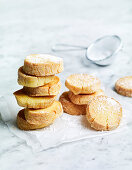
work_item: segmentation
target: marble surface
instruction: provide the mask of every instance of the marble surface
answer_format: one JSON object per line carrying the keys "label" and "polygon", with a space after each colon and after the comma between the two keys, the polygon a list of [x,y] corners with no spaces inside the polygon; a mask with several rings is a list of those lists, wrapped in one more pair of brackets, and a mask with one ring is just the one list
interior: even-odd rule
{"label": "marble surface", "polygon": [[[48,53],[58,55],[64,59],[65,68],[64,72],[59,75],[63,83],[67,76],[72,73],[78,72],[93,73],[97,75],[105,85],[113,89],[115,82],[119,77],[132,74],[132,58],[131,54],[132,38],[132,0],[113,0],[109,1],[89,0],[78,0],[74,1],[66,0],[37,0],[19,0],[1,0],[0,11],[0,40],[0,75],[1,79],[0,84],[0,95],[6,95],[11,93],[20,88],[17,84],[17,68],[23,64],[23,60],[26,55],[33,53]],[[5,124],[0,119],[0,170],[6,170],[11,169],[40,170],[44,169],[48,170],[52,169],[59,170],[73,169],[77,170],[84,169],[99,169],[103,170],[114,169],[118,170],[127,169],[127,170],[132,169],[132,124],[128,123],[128,130],[123,133],[113,134],[109,136],[94,138],[64,145],[48,150],[37,153],[33,153],[31,148],[27,146],[25,142],[11,133],[10,132]],[[97,38],[107,34],[117,34],[122,38],[123,44],[123,49],[117,56],[113,64],[107,67],[99,67],[90,63],[88,65],[82,62],[82,58],[85,54],[86,51],[55,53],[50,50],[52,46],[57,43],[64,43],[87,46]],[[124,101],[132,102],[132,99],[124,97]]]}

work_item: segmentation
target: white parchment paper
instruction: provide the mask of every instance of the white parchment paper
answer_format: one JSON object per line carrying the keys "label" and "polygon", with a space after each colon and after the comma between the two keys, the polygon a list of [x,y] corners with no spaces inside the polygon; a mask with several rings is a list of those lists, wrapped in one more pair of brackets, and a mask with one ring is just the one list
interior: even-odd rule
{"label": "white parchment paper", "polygon": [[111,89],[105,88],[105,93],[109,96],[113,97],[121,103],[123,108],[123,117],[120,126],[116,129],[112,131],[97,131],[91,128],[90,127],[85,117],[86,116],[75,116],[69,115],[65,113],[59,118],[50,126],[39,130],[29,131],[23,131],[18,129],[16,125],[16,116],[18,112],[21,108],[17,105],[15,98],[12,94],[11,96],[0,97],[0,111],[2,119],[8,127],[10,131],[19,137],[26,141],[27,145],[31,146],[34,152],[35,151],[39,151],[44,150],[58,146],[62,144],[80,140],[95,137],[106,135],[108,135],[112,133],[116,133],[118,132],[122,133],[123,130],[126,130],[127,126],[128,123],[132,122],[132,104],[128,103],[125,102],[123,97],[117,94],[113,91]]}

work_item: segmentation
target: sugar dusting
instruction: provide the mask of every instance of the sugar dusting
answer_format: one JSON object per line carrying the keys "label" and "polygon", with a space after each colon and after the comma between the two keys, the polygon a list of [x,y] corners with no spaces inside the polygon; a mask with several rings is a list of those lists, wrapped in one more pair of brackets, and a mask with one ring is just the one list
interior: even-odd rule
{"label": "sugar dusting", "polygon": [[[94,120],[96,123],[97,124],[99,123],[100,124],[107,127],[106,128],[106,129],[113,128],[113,127],[117,127],[119,125],[122,115],[121,106],[117,101],[110,97],[104,96],[99,96],[93,100],[94,101],[90,103],[92,103],[91,116],[93,116]],[[94,114],[93,115],[92,110],[94,110]]]}
{"label": "sugar dusting", "polygon": [[98,112],[100,110],[106,110],[112,108],[111,113],[113,109],[113,113],[116,109],[117,111],[120,110],[120,105],[117,101],[110,97],[102,96],[101,96],[97,97],[97,98],[99,102],[99,107],[97,107]]}
{"label": "sugar dusting", "polygon": [[129,77],[125,77],[118,80],[118,82],[119,86],[126,87],[124,88],[132,89],[132,76],[127,76]]}
{"label": "sugar dusting", "polygon": [[85,74],[74,74],[72,75],[67,78],[67,82],[74,85],[79,86],[84,86],[82,87],[86,86],[90,86],[94,84],[94,83],[98,83],[100,81],[95,77],[97,76]]}
{"label": "sugar dusting", "polygon": [[116,106],[117,104],[117,102],[113,99],[109,97],[107,99],[107,103],[112,106]]}
{"label": "sugar dusting", "polygon": [[63,59],[59,57],[54,56],[46,54],[32,54],[34,55],[30,55],[26,57],[26,61],[27,60],[33,63],[41,63],[50,62],[59,63],[63,61]]}

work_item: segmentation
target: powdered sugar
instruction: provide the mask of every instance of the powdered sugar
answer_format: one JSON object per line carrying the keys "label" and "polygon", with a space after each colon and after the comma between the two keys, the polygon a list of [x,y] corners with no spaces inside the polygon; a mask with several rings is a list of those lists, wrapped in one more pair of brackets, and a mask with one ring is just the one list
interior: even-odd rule
{"label": "powdered sugar", "polygon": [[97,103],[98,107],[95,108],[99,111],[100,110],[101,111],[102,110],[106,110],[110,111],[111,109],[111,112],[115,112],[115,110],[119,111],[121,107],[121,106],[117,101],[110,97],[104,96],[100,96],[96,98],[98,105]]}
{"label": "powdered sugar", "polygon": [[107,99],[107,103],[112,106],[116,106],[117,104],[117,102],[113,99],[109,97]]}
{"label": "powdered sugar", "polygon": [[99,81],[94,75],[82,74],[74,74],[72,75],[67,78],[67,82],[76,86],[77,86],[81,87],[79,86],[85,87],[86,86],[87,87],[93,85],[95,84],[93,83],[98,83]]}
{"label": "powdered sugar", "polygon": [[63,61],[63,59],[59,57],[54,56],[46,54],[35,54],[27,56],[25,60],[27,60],[33,63],[41,63],[50,62],[59,63]]}
{"label": "powdered sugar", "polygon": [[99,96],[98,99],[99,102],[108,104],[109,105],[113,106],[117,105],[116,99],[115,101],[113,98],[105,96]]}
{"label": "powdered sugar", "polygon": [[132,89],[132,76],[128,76],[130,77],[125,77],[121,79],[119,79],[118,84],[120,86],[122,86],[129,89]]}

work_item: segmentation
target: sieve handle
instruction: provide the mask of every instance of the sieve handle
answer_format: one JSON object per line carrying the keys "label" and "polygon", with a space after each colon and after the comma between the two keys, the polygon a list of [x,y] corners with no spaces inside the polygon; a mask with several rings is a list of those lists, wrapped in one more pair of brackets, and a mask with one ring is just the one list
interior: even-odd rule
{"label": "sieve handle", "polygon": [[89,47],[80,46],[76,45],[62,44],[56,44],[52,47],[52,51],[56,52],[69,51],[76,51],[81,50],[85,50]]}

